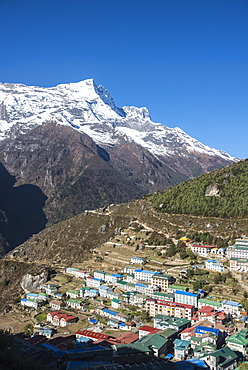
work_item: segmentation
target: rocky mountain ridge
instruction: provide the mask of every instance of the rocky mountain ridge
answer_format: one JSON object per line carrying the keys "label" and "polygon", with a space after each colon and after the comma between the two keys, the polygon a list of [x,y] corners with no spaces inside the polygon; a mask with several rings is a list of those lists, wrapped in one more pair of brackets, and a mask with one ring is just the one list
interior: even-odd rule
{"label": "rocky mountain ridge", "polygon": [[[21,219],[21,206],[17,219],[13,212],[14,204],[10,200],[10,191],[0,190],[3,220],[0,224],[1,244],[6,251],[14,247],[44,227],[44,220],[50,225],[78,214],[87,209],[95,209],[113,203],[124,203],[148,193],[169,188],[185,180],[227,165],[238,160],[223,152],[207,147],[189,136],[178,128],[172,129],[152,121],[147,108],[126,107],[118,108],[110,94],[103,86],[97,86],[91,78],[77,83],[63,84],[50,88],[46,88],[16,84],[0,84],[0,160],[4,171],[16,180],[9,186],[17,193],[17,189],[23,190],[22,186],[31,186],[25,190],[32,190],[32,196],[26,193],[26,199],[30,204],[34,203],[34,197],[39,194],[39,225],[33,225],[20,239],[9,242],[9,235],[14,234],[10,225],[15,225],[16,230],[23,230]],[[32,219],[31,207],[30,213],[26,219]]]}

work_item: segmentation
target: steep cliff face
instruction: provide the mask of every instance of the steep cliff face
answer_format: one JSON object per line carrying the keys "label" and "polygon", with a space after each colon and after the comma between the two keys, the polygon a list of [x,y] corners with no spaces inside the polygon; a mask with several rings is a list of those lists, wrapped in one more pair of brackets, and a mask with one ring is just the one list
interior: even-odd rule
{"label": "steep cliff face", "polygon": [[107,153],[99,148],[87,135],[73,130],[69,127],[49,122],[30,131],[28,135],[20,135],[14,139],[8,139],[0,142],[0,158],[10,172],[16,175],[16,185],[31,184],[36,185],[48,197],[44,209],[49,222],[53,223],[70,217],[86,209],[94,209],[115,202],[121,203],[140,196],[144,193],[136,184],[110,165]]}

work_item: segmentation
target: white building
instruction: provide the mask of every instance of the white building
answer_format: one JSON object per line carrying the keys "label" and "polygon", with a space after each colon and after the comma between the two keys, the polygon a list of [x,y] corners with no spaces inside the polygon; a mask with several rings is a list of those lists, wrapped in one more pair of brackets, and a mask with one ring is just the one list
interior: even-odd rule
{"label": "white building", "polygon": [[91,288],[97,288],[97,290],[100,286],[102,282],[102,280],[101,279],[93,278],[92,276],[88,276],[86,279],[86,285]]}
{"label": "white building", "polygon": [[145,258],[137,257],[132,257],[130,261],[132,264],[142,264],[145,260]]}
{"label": "white building", "polygon": [[221,303],[222,308],[224,311],[224,312],[228,314],[229,313],[234,316],[240,316],[240,315],[242,308],[242,304],[239,303],[234,301],[223,300]]}
{"label": "white building", "polygon": [[138,269],[134,271],[134,279],[137,281],[145,281],[151,283],[152,281],[153,276],[157,274],[158,276],[160,273],[161,272],[157,272],[145,270]]}
{"label": "white building", "polygon": [[221,262],[215,260],[209,259],[205,261],[205,265],[206,269],[213,270],[211,271],[223,272],[225,269],[224,264]]}
{"label": "white building", "polygon": [[191,247],[191,251],[194,253],[204,257],[208,257],[211,252],[215,247],[213,246],[206,245],[202,245],[192,244]]}

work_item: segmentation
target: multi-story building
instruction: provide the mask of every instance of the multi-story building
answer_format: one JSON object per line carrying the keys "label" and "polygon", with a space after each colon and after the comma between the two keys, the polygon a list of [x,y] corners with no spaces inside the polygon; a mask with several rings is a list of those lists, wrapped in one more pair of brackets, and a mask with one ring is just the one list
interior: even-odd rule
{"label": "multi-story building", "polygon": [[225,269],[224,264],[222,262],[210,259],[209,259],[205,261],[205,265],[206,269],[213,270],[211,271],[223,272]]}
{"label": "multi-story building", "polygon": [[183,318],[178,318],[170,316],[163,315],[159,314],[161,315],[156,315],[154,318],[154,328],[156,328],[162,330],[169,329],[174,329],[178,332],[179,332],[191,326],[191,322],[189,319]]}
{"label": "multi-story building", "polygon": [[245,358],[248,354],[248,329],[241,329],[240,331],[230,336],[226,339],[227,345],[230,348],[234,351],[237,351],[243,354]]}
{"label": "multi-story building", "polygon": [[231,314],[233,316],[240,316],[242,308],[242,304],[239,303],[234,301],[223,300],[221,303],[222,307],[222,310],[228,314]]}
{"label": "multi-story building", "polygon": [[232,257],[244,259],[248,259],[248,238],[244,238],[242,239],[237,239],[234,245],[227,248],[226,254],[228,259],[231,259]]}
{"label": "multi-story building", "polygon": [[62,313],[58,311],[53,311],[55,312],[49,312],[47,315],[47,321],[52,323],[54,325],[58,325],[64,327],[70,324],[76,323],[77,319],[75,316],[66,314],[67,313]]}
{"label": "multi-story building", "polygon": [[159,314],[181,318],[186,318],[190,320],[191,320],[195,310],[193,305],[184,304],[175,302],[159,300],[148,298],[146,302],[146,310],[150,316],[154,317]]}
{"label": "multi-story building", "polygon": [[102,283],[102,280],[101,279],[93,278],[92,276],[88,276],[86,279],[86,285],[91,288],[99,288]]}
{"label": "multi-story building", "polygon": [[175,302],[192,305],[196,307],[198,306],[198,294],[185,291],[177,290],[174,292],[174,296]]}
{"label": "multi-story building", "polygon": [[162,273],[158,272],[150,271],[146,270],[138,269],[134,271],[134,279],[137,281],[145,281],[149,283],[151,283],[152,279],[154,275],[158,275]]}
{"label": "multi-story building", "polygon": [[157,286],[161,288],[162,291],[166,291],[170,285],[174,284],[176,280],[173,276],[169,275],[156,274],[152,276],[151,283],[153,286]]}
{"label": "multi-story building", "polygon": [[248,258],[243,258],[231,257],[230,260],[230,269],[234,271],[241,272],[247,272],[248,270]]}
{"label": "multi-story building", "polygon": [[95,270],[94,273],[94,278],[103,280],[104,282],[105,280],[105,278],[106,272],[98,270]]}
{"label": "multi-story building", "polygon": [[204,257],[208,257],[208,256],[215,247],[213,246],[208,245],[204,245],[192,244],[191,247],[192,252],[199,255]]}

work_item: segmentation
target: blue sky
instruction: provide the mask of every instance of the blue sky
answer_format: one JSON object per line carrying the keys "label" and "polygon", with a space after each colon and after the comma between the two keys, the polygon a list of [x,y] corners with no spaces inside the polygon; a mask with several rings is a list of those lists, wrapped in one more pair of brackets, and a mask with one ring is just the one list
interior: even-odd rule
{"label": "blue sky", "polygon": [[43,86],[53,86],[61,83],[74,82],[93,77],[95,82],[104,86],[109,90],[118,106],[129,105],[148,107],[153,120],[171,127],[178,126],[191,136],[212,147],[224,150],[235,157],[248,158],[248,0],[74,0],[0,0],[1,21],[0,26],[0,81]]}

